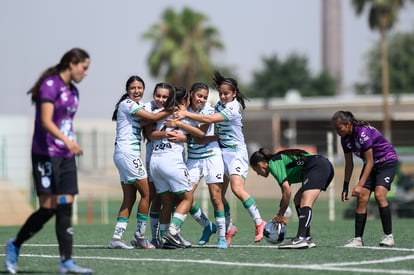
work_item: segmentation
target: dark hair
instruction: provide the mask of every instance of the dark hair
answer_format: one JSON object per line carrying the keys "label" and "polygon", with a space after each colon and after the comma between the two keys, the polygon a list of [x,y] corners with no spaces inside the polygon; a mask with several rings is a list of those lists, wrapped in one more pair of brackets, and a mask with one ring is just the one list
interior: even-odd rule
{"label": "dark hair", "polygon": [[179,105],[181,101],[186,100],[188,98],[189,94],[185,88],[183,87],[175,87],[176,94],[175,97],[175,106],[177,106]]}
{"label": "dark hair", "polygon": [[135,76],[130,76],[126,82],[125,89],[126,93],[123,94],[118,101],[115,106],[115,109],[112,116],[112,121],[116,121],[117,119],[117,113],[119,106],[120,102],[121,102],[126,98],[128,97],[128,93],[127,92],[131,83],[132,83],[136,81],[141,82],[145,91],[145,83],[141,77],[134,75]]}
{"label": "dark hair", "polygon": [[349,122],[351,122],[352,125],[363,126],[367,126],[371,125],[367,122],[362,120],[357,120],[354,116],[350,111],[345,111],[339,110],[341,111],[338,111],[332,116],[331,121],[332,123],[336,123],[339,119],[341,123],[345,124]]}
{"label": "dark hair", "polygon": [[171,85],[167,83],[163,83],[157,83],[154,88],[153,95],[156,93],[157,89],[162,88],[169,90],[169,95],[165,103],[164,109],[167,110],[172,110],[175,106],[175,102],[176,92],[175,88]]}
{"label": "dark hair", "polygon": [[258,162],[269,162],[274,156],[282,154],[286,155],[291,158],[295,157],[299,157],[301,159],[305,159],[306,157],[307,152],[303,150],[299,149],[287,149],[279,151],[275,154],[271,153],[268,149],[264,148],[260,148],[260,149],[252,154],[249,160],[250,165],[251,167],[255,167],[256,166]]}
{"label": "dark hair", "polygon": [[76,64],[84,61],[89,58],[89,54],[85,50],[78,48],[73,48],[67,52],[63,55],[60,61],[57,65],[50,67],[43,72],[38,79],[31,89],[27,93],[28,95],[31,94],[31,102],[34,104],[37,100],[38,95],[40,87],[45,79],[50,76],[58,74],[63,71],[69,69],[71,63]]}
{"label": "dark hair", "polygon": [[196,83],[195,83],[191,86],[190,90],[190,94],[191,94],[198,91],[199,90],[204,89],[208,91],[209,93],[209,88],[207,84],[199,82]]}
{"label": "dark hair", "polygon": [[213,76],[213,86],[218,90],[220,86],[224,84],[228,86],[229,86],[230,90],[234,92],[236,92],[236,99],[241,105],[244,110],[245,108],[245,99],[247,99],[240,91],[236,80],[232,78],[227,78],[223,77],[220,73],[216,71]]}

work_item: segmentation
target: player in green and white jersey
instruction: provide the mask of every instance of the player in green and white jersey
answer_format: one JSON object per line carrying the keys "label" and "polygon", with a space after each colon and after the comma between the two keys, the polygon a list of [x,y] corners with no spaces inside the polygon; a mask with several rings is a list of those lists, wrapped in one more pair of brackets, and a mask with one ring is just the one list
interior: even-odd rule
{"label": "player in green and white jersey", "polygon": [[126,91],[121,97],[116,105],[112,118],[116,123],[116,134],[113,159],[119,173],[123,194],[123,200],[118,215],[113,236],[107,247],[113,249],[127,249],[134,248],[125,244],[122,240],[123,235],[126,230],[131,212],[136,199],[137,190],[140,194],[140,200],[138,204],[136,231],[130,243],[135,247],[146,248],[156,248],[146,239],[145,234],[150,202],[150,193],[146,170],[143,162],[141,159],[141,138],[142,124],[143,120],[150,121],[155,121],[170,114],[166,111],[155,114],[148,112],[143,108],[143,104],[139,102],[142,98],[145,87],[144,81],[138,76],[131,76],[126,83]]}
{"label": "player in green and white jersey", "polygon": [[[191,126],[179,128],[169,127],[164,124],[165,120],[170,119],[171,117],[158,121],[154,131],[149,136],[153,143],[152,153],[150,163],[150,172],[155,184],[156,191],[161,199],[162,207],[159,218],[160,222],[160,235],[163,247],[171,248],[171,246],[185,248],[190,247],[191,243],[187,242],[180,234],[180,229],[192,205],[193,199],[192,187],[184,157],[186,136],[187,132],[197,136],[204,136],[204,134],[200,129]],[[189,102],[189,94],[185,89],[181,88],[176,90],[175,102],[187,109]],[[173,214],[172,212],[173,206],[175,209]],[[173,216],[171,220],[171,213]]]}
{"label": "player in green and white jersey", "polygon": [[[217,247],[225,249],[227,245],[225,237],[226,232],[224,207],[222,199],[222,192],[224,168],[221,152],[217,139],[214,133],[214,124],[202,124],[195,121],[191,123],[205,132],[205,137],[201,138],[194,137],[190,135],[187,144],[187,166],[193,187],[193,194],[203,177],[208,187],[216,221],[217,226],[211,222],[201,209],[198,203],[194,201],[190,213],[197,222],[205,228],[199,241],[199,245],[205,245],[209,240],[212,234],[218,232],[218,240]],[[189,112],[210,115],[214,114],[215,110],[207,101],[209,94],[209,87],[203,83],[194,83],[190,90],[190,101]],[[165,125],[174,126],[186,125],[178,120],[174,120]]]}
{"label": "player in green and white jersey", "polygon": [[[185,117],[204,123],[215,123],[216,131],[219,137],[219,143],[222,151],[222,155],[224,163],[224,171],[223,200],[225,200],[224,196],[229,183],[233,192],[243,205],[255,223],[256,229],[254,242],[259,242],[263,237],[263,229],[266,223],[261,217],[259,210],[257,208],[254,198],[246,191],[244,187],[249,165],[248,159],[247,148],[244,140],[242,118],[241,110],[245,108],[244,98],[239,89],[236,81],[232,78],[225,78],[220,73],[216,72],[213,78],[215,87],[219,92],[220,101],[216,105],[214,114],[210,115],[192,113],[187,110],[181,109],[174,114],[175,119],[181,119]],[[232,237],[235,233],[234,227],[228,226],[226,236],[228,246]],[[226,225],[229,224],[229,211],[226,212]]]}

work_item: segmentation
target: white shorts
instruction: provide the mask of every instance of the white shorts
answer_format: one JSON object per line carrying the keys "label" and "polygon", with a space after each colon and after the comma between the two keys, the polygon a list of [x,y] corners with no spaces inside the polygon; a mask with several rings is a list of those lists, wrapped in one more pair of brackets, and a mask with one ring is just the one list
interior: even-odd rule
{"label": "white shorts", "polygon": [[140,157],[135,154],[128,154],[124,152],[115,152],[113,156],[113,160],[119,172],[120,178],[120,182],[123,184],[136,182],[134,181],[147,178],[147,173],[144,165]]}
{"label": "white shorts", "polygon": [[222,154],[224,165],[224,171],[225,175],[229,176],[232,175],[239,175],[246,179],[247,177],[249,165],[247,150],[242,148],[237,148],[237,151],[232,150],[234,149],[222,148]]}
{"label": "white shorts", "polygon": [[173,156],[165,154],[152,154],[150,162],[150,171],[156,190],[157,194],[160,194],[168,192],[176,193],[180,193],[192,190],[192,184],[190,180],[188,170],[186,165],[183,161],[182,156]]}
{"label": "white shorts", "polygon": [[221,155],[217,156],[213,156],[208,158],[202,159],[188,159],[187,166],[189,173],[190,178],[192,183],[198,184],[203,177],[204,177],[206,184],[217,183],[223,183],[224,164]]}

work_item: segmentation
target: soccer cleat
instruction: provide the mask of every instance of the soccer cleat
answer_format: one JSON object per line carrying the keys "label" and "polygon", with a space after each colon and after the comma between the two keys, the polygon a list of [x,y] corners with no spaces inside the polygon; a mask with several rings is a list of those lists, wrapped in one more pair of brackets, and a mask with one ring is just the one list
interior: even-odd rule
{"label": "soccer cleat", "polygon": [[263,230],[266,224],[266,223],[263,219],[262,222],[258,225],[256,225],[255,234],[254,242],[260,242],[262,240],[263,236]]}
{"label": "soccer cleat", "polygon": [[66,273],[73,274],[92,274],[93,272],[93,270],[91,269],[82,267],[78,265],[71,259],[68,260],[60,263],[59,268],[59,274],[68,274]]}
{"label": "soccer cleat", "polygon": [[135,232],[131,241],[131,245],[136,248],[151,249],[155,249],[156,247],[144,236],[140,236],[138,232]]}
{"label": "soccer cleat", "polygon": [[219,237],[218,239],[217,248],[222,249],[227,249],[228,245],[227,247],[227,243],[226,238],[222,237]]}
{"label": "soccer cleat", "polygon": [[19,248],[14,245],[13,243],[14,239],[10,239],[6,244],[5,261],[5,267],[7,271],[11,274],[16,274],[18,269],[17,263],[19,254]]}
{"label": "soccer cleat", "polygon": [[306,239],[301,239],[297,237],[295,238],[294,238],[284,244],[278,246],[279,249],[302,249],[307,248],[309,247],[308,243]]}
{"label": "soccer cleat", "polygon": [[160,242],[157,238],[153,238],[151,241],[151,244],[156,248],[160,248],[162,246]]}
{"label": "soccer cleat", "polygon": [[163,238],[160,242],[160,248],[165,249],[176,249],[177,247],[173,244],[167,240]]}
{"label": "soccer cleat", "polygon": [[192,246],[191,242],[188,241],[183,238],[181,234],[177,234],[180,236],[179,237],[184,245],[184,248],[191,248]]}
{"label": "soccer cleat", "polygon": [[394,239],[392,234],[388,234],[390,235],[384,235],[381,240],[379,244],[380,246],[385,247],[394,247],[395,244]]}
{"label": "soccer cleat", "polygon": [[132,249],[135,247],[127,245],[123,240],[119,239],[112,239],[107,246],[108,249]]}
{"label": "soccer cleat", "polygon": [[211,222],[209,222],[209,226],[208,224],[204,229],[202,233],[202,235],[198,243],[200,245],[204,245],[209,242],[209,240],[212,234],[216,233],[217,229],[215,224]]}
{"label": "soccer cleat", "polygon": [[231,242],[232,242],[232,238],[236,235],[237,231],[237,227],[232,225],[233,226],[230,226],[229,230],[226,232],[225,237],[227,244],[227,246],[230,246]]}
{"label": "soccer cleat", "polygon": [[169,243],[173,245],[178,248],[188,248],[192,246],[190,242],[186,241],[180,234],[178,231],[176,234],[173,234],[169,232],[168,232],[164,235],[163,240],[164,244],[167,243]]}
{"label": "soccer cleat", "polygon": [[360,237],[356,237],[352,239],[347,242],[344,246],[345,247],[360,247],[364,246],[362,239]]}
{"label": "soccer cleat", "polygon": [[306,239],[306,240],[308,244],[308,248],[312,248],[316,247],[316,245],[312,239],[311,237],[309,238]]}

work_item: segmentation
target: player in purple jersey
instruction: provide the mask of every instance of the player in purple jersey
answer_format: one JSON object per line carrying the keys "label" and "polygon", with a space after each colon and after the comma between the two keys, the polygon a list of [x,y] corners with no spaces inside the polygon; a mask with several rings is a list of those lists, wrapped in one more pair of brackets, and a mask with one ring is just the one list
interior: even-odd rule
{"label": "player in purple jersey", "polygon": [[378,206],[384,234],[379,244],[381,246],[390,247],[394,246],[394,239],[392,233],[392,227],[391,210],[386,197],[397,170],[398,164],[398,158],[395,150],[390,142],[384,138],[382,134],[375,128],[371,126],[366,122],[361,120],[357,120],[351,112],[347,111],[338,111],[333,116],[331,120],[331,124],[341,138],[341,142],[345,158],[345,169],[343,189],[341,198],[343,202],[348,201],[348,188],[354,166],[352,153],[362,159],[363,163],[363,167],[357,184],[352,190],[352,196],[357,198],[357,206],[355,216],[355,237],[344,246],[349,247],[354,247],[363,246],[363,239],[362,239],[367,218],[367,206],[371,193],[374,192],[375,198]]}
{"label": "player in purple jersey", "polygon": [[42,229],[43,225],[47,223],[52,217],[56,216],[55,225],[57,238],[59,245],[60,260],[59,273],[92,274],[92,270],[78,265],[72,260],[73,232],[71,221],[74,196],[78,193],[77,172],[75,156],[82,154],[82,149],[74,139],[72,124],[74,116],[78,107],[79,93],[75,85],[87,76],[90,63],[89,53],[76,47],[65,53],[58,64],[47,69],[39,78],[27,94],[31,95],[31,101],[36,107],[35,124],[32,145],[32,163],[34,183],[39,202],[39,209],[32,213],[20,230],[15,238],[9,240],[6,245],[5,265],[8,272],[13,274],[17,273],[17,263],[21,245]]}

